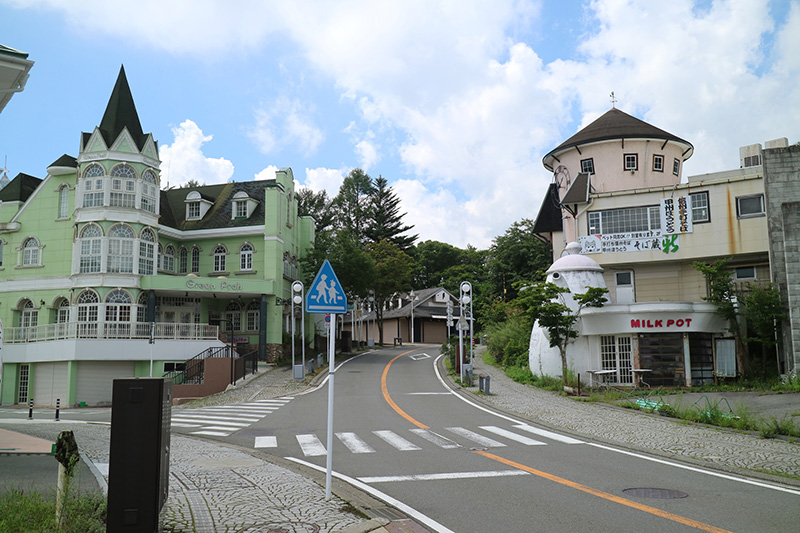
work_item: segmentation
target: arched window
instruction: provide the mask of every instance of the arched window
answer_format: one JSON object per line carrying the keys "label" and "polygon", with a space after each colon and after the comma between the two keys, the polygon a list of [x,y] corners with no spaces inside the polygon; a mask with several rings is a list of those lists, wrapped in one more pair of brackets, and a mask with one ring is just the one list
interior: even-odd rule
{"label": "arched window", "polygon": [[148,291],[142,291],[139,295],[137,301],[137,322],[147,322],[147,313],[146,313],[148,302]]}
{"label": "arched window", "polygon": [[70,305],[69,300],[65,298],[61,298],[57,304],[54,318],[57,338],[67,338],[68,334],[68,328],[70,309]]}
{"label": "arched window", "polygon": [[154,270],[155,252],[155,237],[153,232],[148,228],[146,228],[141,231],[140,240],[139,263],[139,275],[151,275],[155,274]]}
{"label": "arched window", "polygon": [[20,311],[19,326],[23,328],[32,328],[38,326],[38,311],[31,300],[27,299],[21,302]]}
{"label": "arched window", "polygon": [[68,218],[69,198],[69,186],[65,184],[60,187],[58,191],[59,195],[58,206],[58,219],[64,219]]}
{"label": "arched window", "polygon": [[260,304],[257,302],[251,302],[248,306],[246,314],[247,331],[258,331],[259,327],[260,309]]}
{"label": "arched window", "polygon": [[148,169],[143,172],[142,179],[141,209],[153,213],[157,211],[158,180],[154,170]]}
{"label": "arched window", "polygon": [[85,338],[93,338],[97,337],[99,298],[97,294],[91,290],[84,290],[78,295],[77,302],[78,311],[77,315],[78,325],[78,336]]}
{"label": "arched window", "polygon": [[108,237],[109,247],[108,251],[107,272],[114,273],[133,273],[133,255],[135,235],[132,228],[126,225],[118,224],[110,228],[108,232]]}
{"label": "arched window", "polygon": [[248,243],[246,243],[241,246],[240,251],[240,271],[251,271],[253,268],[253,247]]}
{"label": "arched window", "polygon": [[180,274],[186,274],[188,270],[188,252],[185,247],[181,247],[179,253],[179,268],[178,270]]}
{"label": "arched window", "polygon": [[191,269],[191,273],[195,273],[195,274],[199,273],[200,269],[200,251],[198,247],[192,247]]}
{"label": "arched window", "polygon": [[227,249],[222,245],[218,245],[214,250],[213,254],[214,256],[214,272],[225,272],[226,266],[226,259]]}
{"label": "arched window", "polygon": [[106,297],[105,318],[106,337],[111,338],[130,337],[130,331],[132,299],[129,293],[119,289],[110,292]]}
{"label": "arched window", "polygon": [[163,264],[162,267],[164,271],[174,272],[175,268],[175,250],[173,245],[167,245],[164,254]]}
{"label": "arched window", "polygon": [[84,208],[91,207],[96,207],[103,206],[104,200],[104,181],[105,171],[101,165],[94,163],[87,168],[84,172],[82,185],[83,189],[83,198],[82,205]]}
{"label": "arched window", "polygon": [[102,231],[100,227],[93,224],[85,226],[81,231],[80,236],[80,248],[79,273],[95,273],[100,272],[101,264],[102,236]]}
{"label": "arched window", "polygon": [[29,237],[23,242],[22,251],[22,266],[41,266],[41,255],[40,253],[41,247],[37,238],[33,237]]}
{"label": "arched window", "polygon": [[135,195],[136,173],[134,169],[130,165],[122,164],[114,167],[111,171],[111,181],[110,206],[116,207],[133,208],[135,205]]}
{"label": "arched window", "polygon": [[224,317],[227,322],[223,324],[223,331],[231,332],[231,328],[235,332],[241,330],[241,308],[236,302],[232,301],[227,306]]}

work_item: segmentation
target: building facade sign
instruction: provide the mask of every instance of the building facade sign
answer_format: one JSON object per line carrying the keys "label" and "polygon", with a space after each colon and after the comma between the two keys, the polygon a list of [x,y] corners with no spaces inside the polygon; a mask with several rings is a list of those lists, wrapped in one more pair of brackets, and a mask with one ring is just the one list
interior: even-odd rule
{"label": "building facade sign", "polygon": [[581,335],[588,335],[667,333],[699,332],[723,334],[727,329],[726,321],[717,314],[714,306],[703,303],[689,303],[666,302],[657,304],[610,304],[596,310],[584,309],[581,313]]}
{"label": "building facade sign", "polygon": [[669,235],[685,233],[691,233],[693,230],[692,205],[691,197],[687,196],[682,196],[677,198],[670,197],[661,199],[660,207],[661,231],[662,235]]}
{"label": "building facade sign", "polygon": [[[581,254],[629,252],[635,252],[656,250],[660,250],[664,251],[662,235],[661,231],[657,230],[638,232],[582,236],[578,238],[582,248]],[[677,247],[677,236],[674,244]]]}

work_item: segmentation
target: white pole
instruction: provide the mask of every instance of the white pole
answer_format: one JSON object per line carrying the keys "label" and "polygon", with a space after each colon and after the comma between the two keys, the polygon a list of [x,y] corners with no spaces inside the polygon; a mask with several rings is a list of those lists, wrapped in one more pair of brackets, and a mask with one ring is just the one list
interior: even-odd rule
{"label": "white pole", "polygon": [[[305,373],[306,364],[305,353],[305,344],[304,321],[305,321],[304,314],[304,307],[301,303],[300,308],[301,312],[301,331],[302,353],[302,362]],[[304,288],[301,284],[301,301],[302,303],[304,300]]]}
{"label": "white pole", "polygon": [[331,498],[332,455],[333,435],[333,416],[334,394],[335,346],[335,327],[336,315],[331,313],[328,333],[329,337],[329,370],[328,393],[327,441],[326,476],[326,499],[328,502]]}

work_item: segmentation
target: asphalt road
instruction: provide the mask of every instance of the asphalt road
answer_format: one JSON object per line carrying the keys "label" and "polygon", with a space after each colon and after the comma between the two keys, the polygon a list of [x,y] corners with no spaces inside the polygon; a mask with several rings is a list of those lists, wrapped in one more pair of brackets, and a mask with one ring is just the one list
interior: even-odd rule
{"label": "asphalt road", "polygon": [[[492,531],[549,531],[591,528],[600,531],[792,531],[797,525],[800,492],[630,452],[570,436],[543,431],[520,417],[494,412],[452,392],[435,372],[434,353],[425,349],[389,348],[351,358],[335,371],[332,470],[357,481],[368,490],[378,491],[408,506],[418,520],[435,530],[464,533]],[[253,412],[253,420],[235,431],[224,425],[224,408],[218,410],[221,426],[209,428],[207,437],[262,451],[321,469],[326,467],[328,390],[326,385],[313,392],[273,402],[243,404],[234,409],[241,413]],[[198,430],[191,418],[184,418],[190,431]],[[257,415],[268,408],[269,416]]]}

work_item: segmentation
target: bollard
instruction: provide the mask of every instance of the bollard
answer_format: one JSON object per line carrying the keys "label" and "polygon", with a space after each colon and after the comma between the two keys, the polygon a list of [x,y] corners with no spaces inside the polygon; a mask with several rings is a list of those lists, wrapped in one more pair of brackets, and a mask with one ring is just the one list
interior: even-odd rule
{"label": "bollard", "polygon": [[467,368],[465,374],[466,387],[467,386],[473,386],[473,372],[472,368]]}
{"label": "bollard", "polygon": [[485,375],[483,374],[479,374],[479,388],[480,392],[483,392],[484,391],[485,381]]}
{"label": "bollard", "polygon": [[59,415],[60,407],[60,399],[57,399],[56,403],[55,420],[56,421],[60,421]]}
{"label": "bollard", "polygon": [[491,394],[490,393],[490,376],[488,375],[486,375],[485,380],[485,388],[484,393],[487,395]]}
{"label": "bollard", "polygon": [[30,399],[29,404],[29,409],[28,420],[32,420],[33,418],[33,399]]}
{"label": "bollard", "polygon": [[315,366],[315,362],[312,358],[307,363],[307,374],[310,375],[314,373]]}

